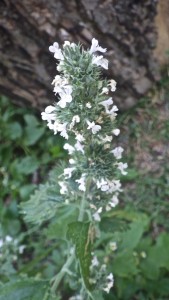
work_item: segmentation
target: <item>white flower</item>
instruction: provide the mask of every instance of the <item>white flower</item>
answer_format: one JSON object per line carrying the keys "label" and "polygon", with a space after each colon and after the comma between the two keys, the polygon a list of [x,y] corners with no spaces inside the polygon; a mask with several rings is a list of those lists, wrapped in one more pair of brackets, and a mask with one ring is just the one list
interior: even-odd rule
{"label": "white flower", "polygon": [[107,183],[107,181],[102,178],[99,182],[99,180],[96,181],[97,188],[101,188],[102,185],[106,185]]}
{"label": "white flower", "polygon": [[66,143],[63,148],[68,151],[69,155],[70,155],[75,151],[74,147],[67,143]]}
{"label": "white flower", "polygon": [[82,134],[77,133],[75,139],[80,142],[83,142],[85,139]]}
{"label": "white flower", "polygon": [[85,180],[85,174],[82,174],[81,178],[76,180],[75,180],[78,184],[79,182],[79,186],[78,189],[85,192],[86,191]]}
{"label": "white flower", "polygon": [[99,265],[99,262],[96,256],[94,256],[91,262],[91,266],[92,268]]}
{"label": "white flower", "polygon": [[114,278],[112,273],[110,273],[107,277],[108,281],[106,287],[102,289],[106,292],[109,293],[110,289],[113,287],[114,283]]}
{"label": "white flower", "polygon": [[56,108],[53,106],[47,106],[45,110],[46,111],[41,113],[42,120],[44,120],[50,123],[56,119],[56,114],[52,112],[56,111]]}
{"label": "white flower", "polygon": [[111,132],[116,136],[118,136],[120,134],[120,130],[119,129],[115,129]]}
{"label": "white flower", "polygon": [[68,139],[68,136],[66,128],[67,124],[68,123],[64,123],[62,124],[58,124],[57,129],[59,132],[60,130],[60,135],[66,139]]}
{"label": "white flower", "polygon": [[93,215],[94,220],[100,222],[101,220],[100,215],[102,211],[102,207],[100,207]]}
{"label": "white flower", "polygon": [[110,249],[113,251],[117,250],[117,243],[115,242],[110,242],[109,245]]}
{"label": "white flower", "polygon": [[26,247],[26,245],[20,245],[18,251],[19,249],[19,254],[23,254],[24,250]]}
{"label": "white flower", "polygon": [[110,211],[111,209],[112,208],[108,205],[106,205],[106,211]]}
{"label": "white flower", "polygon": [[70,129],[72,129],[73,128],[75,124],[80,122],[80,117],[78,115],[74,115],[76,116],[73,116],[72,121],[70,124]]}
{"label": "white flower", "polygon": [[109,152],[114,154],[112,155],[114,155],[116,159],[121,159],[122,157],[122,152],[125,150],[121,147],[117,147],[113,150]]}
{"label": "white flower", "polygon": [[107,181],[102,178],[99,182],[99,180],[96,181],[97,188],[100,189],[102,190],[100,191],[108,191],[109,189],[109,185]]}
{"label": "white flower", "polygon": [[76,169],[73,167],[71,168],[65,168],[64,170],[64,174],[65,178],[71,178],[72,174],[72,172]]}
{"label": "white flower", "polygon": [[88,120],[86,121],[88,125],[87,129],[91,129],[93,134],[95,134],[99,131],[101,130],[101,126],[100,125],[96,125],[95,122],[91,122]]}
{"label": "white flower", "polygon": [[62,67],[64,64],[65,63],[61,60],[59,64],[58,63],[56,70],[57,68],[57,71],[61,72],[62,71]]}
{"label": "white flower", "polygon": [[74,146],[76,150],[82,152],[84,155],[84,147],[78,140]]}
{"label": "white flower", "polygon": [[49,51],[53,53],[54,53],[58,50],[59,46],[60,45],[56,42],[54,42],[53,45],[49,46]]}
{"label": "white flower", "polygon": [[108,280],[113,281],[114,281],[114,277],[112,273],[110,273],[107,277]]}
{"label": "white flower", "polygon": [[73,159],[69,159],[69,163],[71,164],[75,164],[75,160]]}
{"label": "white flower", "polygon": [[116,194],[114,195],[113,196],[111,200],[110,199],[109,205],[113,208],[117,206],[119,202],[119,200],[117,196],[117,194]]}
{"label": "white flower", "polygon": [[101,138],[103,142],[107,143],[105,142],[111,142],[113,138],[111,137],[113,136],[110,136],[106,135],[106,136]]}
{"label": "white flower", "polygon": [[91,108],[92,107],[91,103],[87,102],[86,105],[87,108]]}
{"label": "white flower", "polygon": [[118,114],[114,113],[118,111],[118,108],[115,104],[108,113],[108,114],[116,116]]}
{"label": "white flower", "polygon": [[97,56],[93,55],[92,62],[92,64],[96,64],[97,66],[101,66],[105,69],[108,69],[108,60],[104,58],[102,57],[104,56]]}
{"label": "white flower", "polygon": [[54,131],[54,134],[57,134],[58,130],[58,127],[60,123],[56,120],[54,123],[49,122],[47,125],[49,128],[49,129]]}
{"label": "white flower", "polygon": [[71,47],[72,48],[73,48],[77,45],[74,43],[70,43],[69,41],[65,41],[63,45],[63,48],[67,46]]}
{"label": "white flower", "polygon": [[60,192],[60,194],[66,194],[68,190],[67,191],[67,187],[65,183],[61,181],[58,181],[58,183],[61,187]]}
{"label": "white flower", "polygon": [[105,48],[101,48],[103,47],[99,46],[98,41],[98,39],[97,41],[94,37],[92,40],[92,44],[90,49],[89,52],[91,54],[98,51],[101,52],[105,52],[108,50]]}
{"label": "white flower", "polygon": [[107,87],[103,87],[102,92],[101,91],[100,95],[104,94],[108,94],[109,90]]}
{"label": "white flower", "polygon": [[113,103],[113,101],[111,97],[110,98],[99,103],[100,104],[104,106],[105,108],[106,113],[110,114],[108,113],[110,113],[109,108]]}
{"label": "white flower", "polygon": [[59,60],[63,60],[64,59],[61,49],[60,50],[59,45],[56,41],[52,46],[49,47],[49,51],[53,53],[54,53],[54,57]]}
{"label": "white flower", "polygon": [[[54,86],[57,87],[57,86],[61,88],[68,84],[68,82],[67,78],[63,77],[59,76],[61,75],[56,75],[53,81],[52,80],[52,84],[56,85]],[[57,94],[57,91],[56,92]]]}
{"label": "white flower", "polygon": [[109,185],[110,189],[109,187],[108,193],[119,192],[123,191],[122,190],[121,188],[121,184],[120,180],[114,180],[110,182],[109,181]]}
{"label": "white flower", "polygon": [[59,94],[61,98],[59,102],[56,104],[58,105],[62,108],[65,108],[66,107],[66,103],[70,103],[72,100],[72,95],[71,97],[72,90],[72,86],[68,85],[64,87],[64,89],[59,92]]}
{"label": "white flower", "polygon": [[116,164],[118,169],[120,170],[122,175],[127,175],[127,171],[124,170],[128,167],[127,163],[117,162]]}
{"label": "white flower", "polygon": [[13,238],[12,237],[7,235],[5,238],[5,241],[10,243],[11,241],[12,243]]}
{"label": "white flower", "polygon": [[114,92],[116,89],[116,84],[117,84],[115,80],[111,79],[113,80],[110,80],[108,85],[111,87],[111,91]]}

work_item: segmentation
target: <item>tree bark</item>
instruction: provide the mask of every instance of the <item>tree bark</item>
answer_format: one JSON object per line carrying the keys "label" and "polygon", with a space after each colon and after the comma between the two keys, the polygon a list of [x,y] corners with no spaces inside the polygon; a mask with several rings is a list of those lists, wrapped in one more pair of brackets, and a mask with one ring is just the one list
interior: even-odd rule
{"label": "tree bark", "polygon": [[0,0],[0,92],[8,96],[17,102],[22,104],[26,102],[41,110],[47,105],[56,100],[52,92],[51,82],[56,72],[56,65],[53,56],[49,53],[48,48],[54,41],[58,41],[61,45],[65,39],[75,42],[80,42],[89,47],[92,37],[98,39],[100,44],[108,49],[107,56],[110,62],[108,77],[113,78],[118,82],[118,89],[114,100],[119,106],[122,109],[129,107],[136,103],[140,97],[144,95],[159,77],[158,65],[153,54],[156,46],[157,38],[155,26],[155,18],[157,10],[157,0],[151,0],[143,1],[127,0],[35,0]]}

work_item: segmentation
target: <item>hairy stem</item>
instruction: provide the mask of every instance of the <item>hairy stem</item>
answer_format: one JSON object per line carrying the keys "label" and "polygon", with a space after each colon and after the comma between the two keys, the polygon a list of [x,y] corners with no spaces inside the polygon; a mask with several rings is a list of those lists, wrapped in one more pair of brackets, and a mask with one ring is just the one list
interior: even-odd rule
{"label": "hairy stem", "polygon": [[85,211],[86,201],[87,203],[86,198],[86,197],[89,191],[90,181],[90,179],[88,179],[88,181],[86,183],[86,190],[83,195],[80,206],[79,213],[78,221],[81,222],[83,221]]}
{"label": "hairy stem", "polygon": [[54,293],[55,295],[55,292],[60,282],[64,276],[67,271],[68,267],[69,268],[73,261],[75,257],[75,252],[73,249],[73,253],[69,256],[68,257],[67,261],[66,262],[63,266],[59,273],[55,276],[55,279],[51,289],[53,295]]}
{"label": "hairy stem", "polygon": [[[55,294],[55,292],[60,282],[64,276],[68,269],[72,263],[75,257],[75,248],[73,252],[70,256],[69,256],[66,262],[63,266],[59,273],[55,276],[55,279],[51,289],[52,293]],[[86,195],[87,195],[90,183],[88,180],[88,183],[86,185],[86,192],[84,192],[81,202],[80,207],[78,219],[79,222],[82,222],[84,217],[86,201]]]}

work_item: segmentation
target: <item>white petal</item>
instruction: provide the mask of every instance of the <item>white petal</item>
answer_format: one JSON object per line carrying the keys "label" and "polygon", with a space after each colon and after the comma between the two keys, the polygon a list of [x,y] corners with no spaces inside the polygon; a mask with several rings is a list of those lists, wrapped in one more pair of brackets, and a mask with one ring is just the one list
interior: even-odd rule
{"label": "white petal", "polygon": [[119,129],[115,129],[112,131],[115,136],[118,136],[120,134],[120,130]]}
{"label": "white petal", "polygon": [[103,47],[99,46],[98,41],[98,39],[97,41],[94,37],[92,40],[92,44],[90,49],[89,52],[90,53],[92,54],[93,53],[97,51],[102,52],[106,52],[107,49],[105,48],[101,48]]}
{"label": "white petal", "polygon": [[45,110],[45,112],[49,114],[55,110],[57,109],[55,107],[50,105],[51,106],[47,106]]}

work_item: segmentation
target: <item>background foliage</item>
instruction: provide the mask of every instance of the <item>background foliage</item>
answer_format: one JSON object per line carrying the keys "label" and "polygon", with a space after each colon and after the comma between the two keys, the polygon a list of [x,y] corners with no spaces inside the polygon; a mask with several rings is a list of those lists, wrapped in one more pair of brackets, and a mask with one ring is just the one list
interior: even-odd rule
{"label": "background foliage", "polygon": [[[68,159],[62,149],[63,141],[59,136],[53,136],[43,124],[36,112],[28,109],[15,107],[8,99],[1,97],[0,104],[0,136],[1,140],[0,153],[0,196],[1,239],[4,243],[0,247],[0,279],[1,283],[0,300],[10,299],[25,300],[52,299],[48,292],[48,282],[60,269],[64,263],[66,245],[64,240],[66,224],[72,223],[77,212],[75,207],[66,211],[66,208],[60,209],[56,219],[54,207],[59,204],[51,202],[56,191],[52,188],[55,184],[55,179],[60,165],[59,161],[64,161]],[[98,257],[104,257],[109,263],[109,271],[114,273],[115,281],[115,286],[109,295],[104,294],[104,299],[135,300],[163,300],[168,299],[169,291],[169,236],[168,231],[169,225],[168,216],[169,212],[168,201],[168,158],[169,98],[168,77],[164,76],[158,87],[154,90],[135,107],[119,115],[119,123],[122,133],[118,143],[126,149],[126,156],[128,160],[129,172],[123,181],[124,191],[121,197],[121,204],[114,210],[105,214],[100,226],[102,232],[97,241],[96,253]],[[36,221],[33,228],[29,226],[20,213],[20,202],[25,202],[30,198],[35,208],[32,214],[32,218],[42,223],[41,230],[37,230]],[[55,299],[68,299],[77,287],[74,280],[66,276]],[[44,212],[52,220],[48,223],[42,224]],[[51,172],[49,183],[45,184],[49,171],[54,164],[57,166]],[[40,195],[45,191],[51,204],[45,202]],[[117,242],[117,249],[112,251],[110,242]],[[24,245],[24,251],[19,251],[19,245]],[[43,206],[43,210],[39,211],[39,203]],[[12,236],[12,240],[8,242],[7,236]],[[29,201],[25,207],[29,211]],[[97,295],[97,300],[102,300],[101,296]],[[34,192],[38,184],[38,191]]]}

